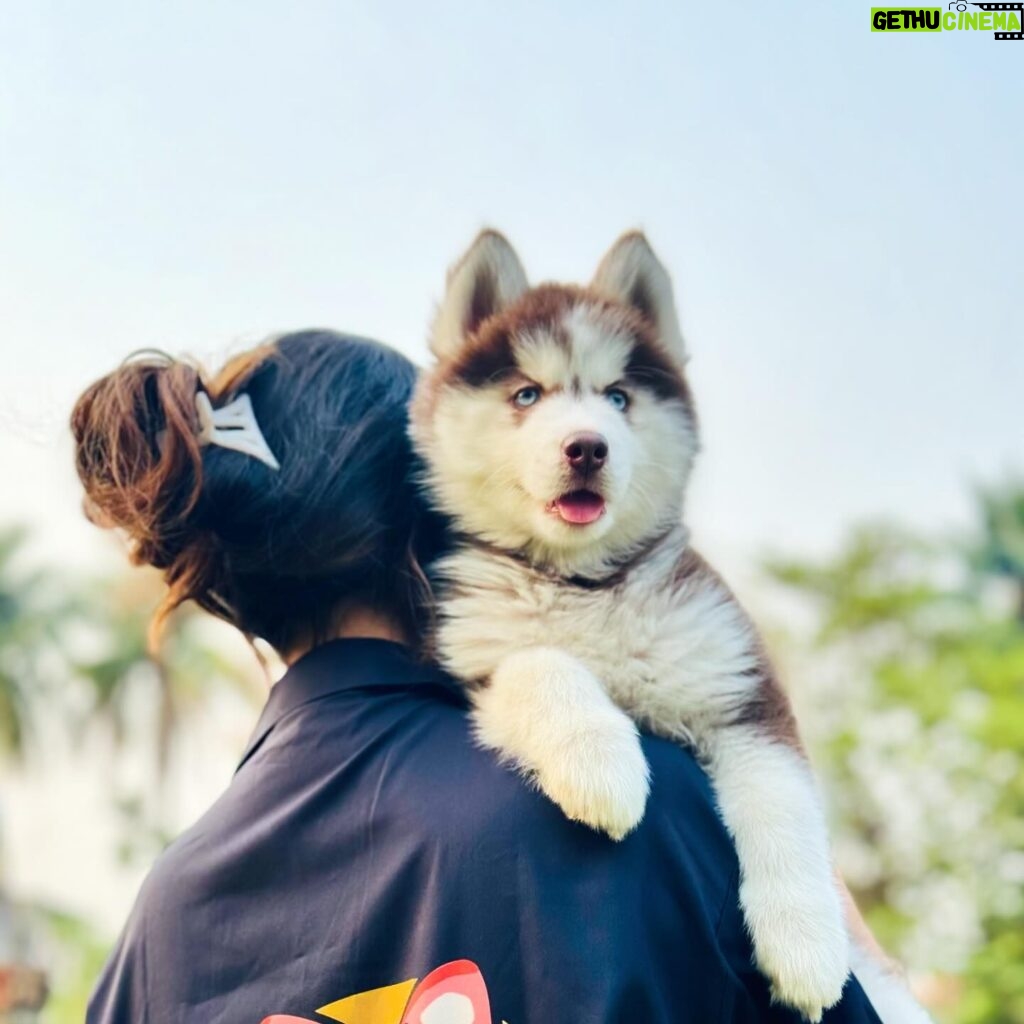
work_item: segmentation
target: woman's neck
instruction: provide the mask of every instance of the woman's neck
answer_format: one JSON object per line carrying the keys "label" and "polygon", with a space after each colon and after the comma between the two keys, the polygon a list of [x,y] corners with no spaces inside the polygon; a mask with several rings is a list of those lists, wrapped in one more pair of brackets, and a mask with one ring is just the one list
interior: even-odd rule
{"label": "woman's neck", "polygon": [[[318,642],[324,642],[335,639],[352,638],[382,639],[402,644],[409,644],[409,638],[405,630],[396,622],[386,615],[369,608],[348,609],[338,620],[334,628]],[[287,665],[291,665],[310,650],[317,645],[310,641],[301,643],[291,650],[283,654],[283,659]]]}

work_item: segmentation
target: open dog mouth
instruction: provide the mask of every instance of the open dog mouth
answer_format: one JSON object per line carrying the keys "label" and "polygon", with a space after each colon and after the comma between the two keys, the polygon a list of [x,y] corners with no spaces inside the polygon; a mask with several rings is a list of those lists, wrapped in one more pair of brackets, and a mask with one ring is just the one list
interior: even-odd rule
{"label": "open dog mouth", "polygon": [[596,521],[605,513],[605,499],[598,493],[584,489],[578,489],[562,495],[549,504],[549,510],[560,517],[564,522],[575,525],[587,525]]}

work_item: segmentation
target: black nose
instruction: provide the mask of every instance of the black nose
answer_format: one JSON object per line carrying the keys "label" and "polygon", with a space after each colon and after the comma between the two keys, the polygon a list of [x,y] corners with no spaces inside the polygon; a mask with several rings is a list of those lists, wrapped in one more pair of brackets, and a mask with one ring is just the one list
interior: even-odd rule
{"label": "black nose", "polygon": [[608,458],[608,445],[606,440],[602,435],[594,433],[580,433],[570,437],[563,443],[563,452],[567,461],[572,468],[583,473],[587,473],[600,469]]}

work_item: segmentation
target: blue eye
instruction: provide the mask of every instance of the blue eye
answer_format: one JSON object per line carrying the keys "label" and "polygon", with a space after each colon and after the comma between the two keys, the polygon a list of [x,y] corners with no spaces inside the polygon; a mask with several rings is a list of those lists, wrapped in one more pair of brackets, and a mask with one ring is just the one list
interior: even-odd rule
{"label": "blue eye", "polygon": [[605,392],[605,396],[615,409],[624,413],[628,408],[630,403],[628,394],[621,389],[617,388],[612,388]]}
{"label": "blue eye", "polygon": [[540,389],[535,386],[530,386],[519,389],[513,396],[513,403],[520,408],[526,408],[532,406],[540,399],[541,395]]}

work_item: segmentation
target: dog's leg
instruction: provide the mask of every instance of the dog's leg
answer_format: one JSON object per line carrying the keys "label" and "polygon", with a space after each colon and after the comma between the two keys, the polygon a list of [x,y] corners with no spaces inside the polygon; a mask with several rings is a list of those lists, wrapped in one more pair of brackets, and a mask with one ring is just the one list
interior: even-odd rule
{"label": "dog's leg", "polygon": [[807,762],[799,751],[749,726],[728,726],[707,737],[711,771],[722,817],[735,842],[741,870],[740,901],[752,939],[757,966],[771,981],[773,998],[799,1010],[811,1021],[819,1021],[824,1010],[839,1000],[849,971],[849,943],[840,897],[833,874],[824,815]]}
{"label": "dog's leg", "polygon": [[620,840],[642,820],[649,789],[649,773],[635,724],[609,697],[598,679],[580,662],[559,649],[536,647],[517,652],[503,659],[487,684],[474,695],[476,734],[483,745],[498,751],[535,779],[542,791],[563,809],[567,816]]}

